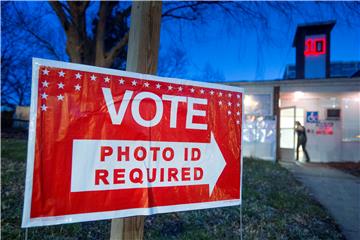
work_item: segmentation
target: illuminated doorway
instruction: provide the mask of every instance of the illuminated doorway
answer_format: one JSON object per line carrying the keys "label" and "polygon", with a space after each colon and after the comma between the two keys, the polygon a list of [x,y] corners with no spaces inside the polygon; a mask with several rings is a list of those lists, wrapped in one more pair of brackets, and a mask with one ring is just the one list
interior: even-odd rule
{"label": "illuminated doorway", "polygon": [[[281,159],[285,161],[295,161],[295,154],[297,142],[297,137],[295,131],[295,121],[299,121],[304,126],[304,109],[295,107],[280,108],[280,149]],[[301,159],[303,154],[300,147],[299,155],[299,159]]]}

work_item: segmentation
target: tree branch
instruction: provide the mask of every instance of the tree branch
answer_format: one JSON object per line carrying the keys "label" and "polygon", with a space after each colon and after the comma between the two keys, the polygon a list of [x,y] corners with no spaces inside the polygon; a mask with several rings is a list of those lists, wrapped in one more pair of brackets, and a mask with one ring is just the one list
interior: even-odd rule
{"label": "tree branch", "polygon": [[123,47],[124,47],[127,45],[129,36],[129,32],[127,32],[121,40],[113,47],[106,53],[105,60],[105,66],[110,67],[113,61],[119,53]]}
{"label": "tree branch", "polygon": [[69,27],[70,24],[68,19],[64,11],[62,3],[61,3],[58,1],[49,1],[49,3],[53,9],[60,20],[61,23],[64,28],[65,31],[67,31]]}
{"label": "tree branch", "polygon": [[114,7],[116,6],[117,2],[108,2],[104,1],[100,3],[99,16],[98,22],[96,27],[95,48],[95,54],[96,58],[95,61],[95,65],[104,66],[105,58],[105,36],[106,22],[108,17],[111,13]]}

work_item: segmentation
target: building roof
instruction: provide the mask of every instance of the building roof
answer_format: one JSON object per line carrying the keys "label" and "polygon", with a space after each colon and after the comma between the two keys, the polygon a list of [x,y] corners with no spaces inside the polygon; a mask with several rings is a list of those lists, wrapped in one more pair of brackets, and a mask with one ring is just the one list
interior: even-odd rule
{"label": "building roof", "polygon": [[[355,77],[359,77],[360,65],[360,61],[337,61],[335,62],[331,62],[330,65],[330,78],[343,78],[347,77],[350,78]],[[283,76],[283,79],[295,79],[296,77],[296,66],[291,64],[290,64],[286,66]]]}
{"label": "building roof", "polygon": [[253,87],[258,86],[278,86],[297,85],[330,86],[342,86],[346,85],[353,89],[359,89],[360,85],[360,77],[356,77],[352,78],[333,78],[311,79],[286,79],[288,80],[281,79],[273,80],[251,81],[241,81],[227,82],[222,84],[237,86],[249,86]]}
{"label": "building roof", "polygon": [[324,32],[331,31],[334,26],[336,23],[335,19],[330,21],[319,22],[315,22],[300,24],[297,26],[296,33],[295,32],[293,43],[293,47],[296,47],[296,41],[303,33],[317,31],[323,30]]}
{"label": "building roof", "polygon": [[353,78],[358,77],[359,79],[360,75],[360,70],[359,70],[352,75]]}

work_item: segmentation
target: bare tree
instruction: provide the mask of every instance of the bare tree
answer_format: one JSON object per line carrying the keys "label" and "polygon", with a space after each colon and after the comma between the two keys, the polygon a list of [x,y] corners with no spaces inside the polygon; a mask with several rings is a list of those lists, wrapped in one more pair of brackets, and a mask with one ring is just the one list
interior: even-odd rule
{"label": "bare tree", "polygon": [[1,2],[1,9],[2,15],[1,28],[2,32],[1,37],[1,104],[12,108],[18,105],[28,105],[30,98],[31,70],[32,56],[51,58],[58,60],[67,60],[66,54],[59,45],[54,43],[65,41],[62,35],[51,32],[52,28],[45,27],[49,24],[43,21],[43,17],[49,14],[53,14],[51,9],[43,7],[48,3],[39,3],[39,11],[35,12],[30,12],[26,11],[28,7],[28,3],[17,4],[13,2]]}
{"label": "bare tree", "polygon": [[[101,2],[96,17],[91,24],[93,25],[91,34],[87,34],[87,29],[86,12],[89,8],[90,2],[86,1],[80,2],[76,2],[70,1],[66,3],[53,0],[50,4],[60,21],[67,38],[66,46],[66,50],[72,62],[82,63],[105,67],[111,67],[119,55],[125,56],[125,48],[127,44],[128,36],[128,27],[127,20],[130,14],[131,6],[129,3],[119,3],[115,1],[105,1]],[[116,30],[116,27],[121,28]],[[115,37],[118,39],[113,39]]]}
{"label": "bare tree", "polygon": [[[51,1],[50,4],[57,15],[61,23],[67,37],[66,49],[71,61],[75,62],[91,64],[106,67],[113,67],[115,61],[117,57],[125,55],[128,37],[128,21],[131,8],[131,4],[127,2],[107,1],[101,2],[92,25],[93,25],[91,34],[87,33],[86,18],[86,13],[89,8],[90,2],[65,2]],[[250,28],[256,31],[263,31],[267,29],[274,13],[286,18],[290,21],[294,21],[294,15],[307,16],[308,13],[299,10],[299,3],[293,2],[246,2],[202,1],[185,1],[183,2],[164,2],[163,7],[163,22],[174,20],[181,20],[190,22],[194,24],[205,24],[212,19],[222,20],[229,19],[238,23],[240,27]],[[347,18],[347,15],[339,12],[338,7],[354,13],[359,12],[359,3],[345,2],[340,5],[327,5],[332,7],[333,11],[337,16]],[[113,26],[121,27],[118,31],[114,31]],[[321,8],[325,4],[318,4],[317,7]]]}
{"label": "bare tree", "polygon": [[174,77],[181,78],[185,76],[187,72],[187,68],[188,62],[186,54],[184,50],[177,46],[173,46],[168,49],[164,50],[165,49],[160,49],[159,59],[158,74],[159,76],[170,77]]}
{"label": "bare tree", "polygon": [[224,82],[226,79],[224,73],[219,69],[214,68],[210,63],[206,63],[203,68],[201,72],[202,74],[199,76],[198,76],[194,78],[201,81],[212,82]]}
{"label": "bare tree", "polygon": [[[22,67],[30,70],[31,56],[36,56],[106,67],[125,69],[131,2],[112,1],[95,2],[85,1],[49,1],[51,2],[29,3],[1,2],[2,10],[2,78],[2,87],[11,78],[6,77],[8,73]],[[273,30],[271,24],[275,17],[285,18],[288,25],[300,19],[307,20],[319,20],[332,17],[355,27],[359,26],[360,20],[360,2],[322,2],[310,3],[288,2],[243,2],[221,1],[182,1],[176,2],[171,1],[163,3],[162,24],[172,28],[180,27],[185,24],[195,27],[193,34],[203,34],[198,30],[200,25],[211,26],[213,21],[221,21],[230,35],[234,28],[245,29],[256,33],[259,41],[275,45],[268,33]],[[179,69],[181,65],[186,63],[186,55],[173,48],[168,48],[168,53],[163,55],[174,54],[162,59],[173,59],[165,64],[161,58],[159,74],[169,76],[179,75]],[[45,18],[55,15],[59,21],[45,22]],[[36,11],[29,11],[26,4],[37,4]],[[16,79],[24,79],[28,74],[17,75]],[[12,7],[10,14],[5,15],[8,5]],[[27,59],[21,64],[14,64],[21,59]],[[15,52],[24,53],[20,56],[9,58],[16,55]],[[20,42],[15,46],[9,43]],[[6,92],[2,91],[4,98]],[[315,16],[311,13],[317,12]]]}

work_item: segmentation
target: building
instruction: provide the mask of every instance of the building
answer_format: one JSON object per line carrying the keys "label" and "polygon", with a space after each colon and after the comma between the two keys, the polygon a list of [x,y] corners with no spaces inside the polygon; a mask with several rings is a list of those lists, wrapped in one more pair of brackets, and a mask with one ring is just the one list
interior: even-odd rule
{"label": "building", "polygon": [[[311,162],[360,162],[360,77],[358,73],[360,68],[360,62],[342,63],[330,63],[330,35],[335,21],[303,25],[299,25],[296,32],[293,45],[296,49],[296,65],[286,67],[284,79],[269,81],[243,82],[234,82],[230,84],[245,88],[245,113],[243,129],[244,156],[252,156],[270,160],[280,159],[285,160],[294,160],[297,143],[297,138],[294,129],[295,120],[300,122],[306,127],[307,141],[307,150],[310,156]],[[300,149],[300,161],[303,157]]]}
{"label": "building", "polygon": [[[357,62],[354,61],[350,62],[331,62],[330,65],[330,78],[340,78],[355,77],[355,75],[360,73],[360,62]],[[285,69],[283,79],[296,79],[296,66],[294,65],[287,65]]]}

